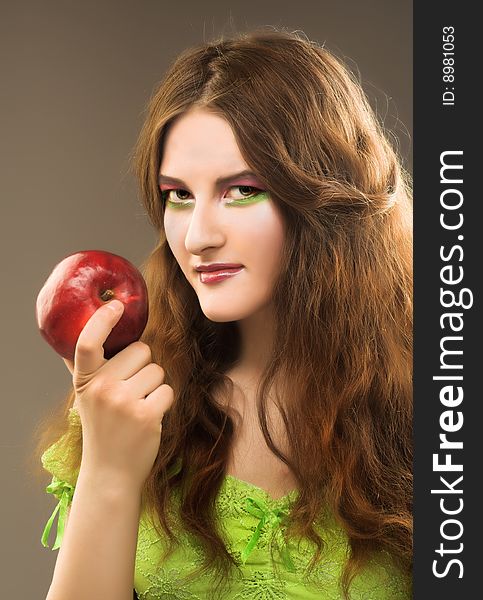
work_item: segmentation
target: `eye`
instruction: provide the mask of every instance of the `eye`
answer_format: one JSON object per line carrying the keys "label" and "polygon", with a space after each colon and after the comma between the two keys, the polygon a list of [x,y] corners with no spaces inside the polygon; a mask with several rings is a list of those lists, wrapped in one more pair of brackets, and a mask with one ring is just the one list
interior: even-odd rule
{"label": "eye", "polygon": [[233,186],[229,189],[236,189],[240,190],[241,196],[241,198],[248,198],[256,194],[261,191],[260,189],[253,186],[247,185],[235,185],[237,186]]}
{"label": "eye", "polygon": [[[175,205],[186,206],[191,204],[191,200],[189,200],[190,193],[188,191],[181,188],[174,188],[172,189],[166,189],[161,191],[161,195],[164,203],[169,202],[171,206]],[[242,195],[233,197],[229,195],[226,196],[235,201],[248,199],[259,194],[262,190],[254,186],[246,185],[236,185],[230,187],[229,191],[238,189]]]}
{"label": "eye", "polygon": [[[189,192],[180,188],[170,189],[162,190],[161,193],[164,202],[169,201],[176,204],[176,203],[185,204],[189,196]],[[177,202],[176,200],[180,201],[182,202]]]}

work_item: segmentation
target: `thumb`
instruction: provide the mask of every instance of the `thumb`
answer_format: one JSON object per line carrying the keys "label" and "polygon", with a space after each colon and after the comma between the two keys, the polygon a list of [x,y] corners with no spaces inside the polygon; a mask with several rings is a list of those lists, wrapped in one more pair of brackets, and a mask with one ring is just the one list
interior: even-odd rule
{"label": "thumb", "polygon": [[79,375],[88,377],[94,373],[108,361],[104,357],[104,350],[103,345],[112,330],[121,318],[124,310],[124,306],[122,302],[118,300],[111,300],[111,301],[97,309],[90,317],[80,334],[76,344],[74,359],[74,378]]}
{"label": "thumb", "polygon": [[70,371],[71,375],[73,375],[74,371],[74,362],[70,360],[63,357],[62,358],[68,370]]}

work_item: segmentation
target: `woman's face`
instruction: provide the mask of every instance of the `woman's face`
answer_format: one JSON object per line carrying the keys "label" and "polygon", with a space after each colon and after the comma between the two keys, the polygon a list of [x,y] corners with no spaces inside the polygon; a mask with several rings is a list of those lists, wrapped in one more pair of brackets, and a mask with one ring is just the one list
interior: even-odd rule
{"label": "woman's face", "polygon": [[[169,246],[185,276],[196,292],[203,312],[209,320],[220,322],[242,320],[270,304],[274,284],[281,267],[281,251],[285,232],[281,212],[253,174],[236,175],[250,170],[239,151],[232,129],[226,120],[206,109],[195,108],[179,117],[171,124],[165,138],[160,173],[160,186],[165,204],[164,225]],[[220,267],[210,274],[199,272],[197,267],[215,263],[227,263],[233,267]]]}

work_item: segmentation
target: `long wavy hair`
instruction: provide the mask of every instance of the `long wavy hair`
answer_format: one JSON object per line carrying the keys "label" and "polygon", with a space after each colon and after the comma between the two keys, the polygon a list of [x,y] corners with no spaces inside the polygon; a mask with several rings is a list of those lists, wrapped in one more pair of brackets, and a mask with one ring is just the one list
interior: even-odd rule
{"label": "long wavy hair", "polygon": [[[316,545],[310,569],[316,567],[325,542],[314,526],[327,508],[348,536],[350,552],[343,569],[342,586],[346,596],[353,576],[362,570],[374,552],[386,551],[403,570],[410,572],[412,552],[412,204],[411,180],[372,109],[356,76],[328,50],[299,33],[273,28],[261,28],[187,49],[178,56],[151,97],[132,160],[145,210],[160,239],[141,267],[150,295],[150,318],[141,339],[151,346],[153,360],[165,368],[165,382],[173,387],[176,401],[165,416],[159,453],[143,490],[143,506],[160,519],[159,532],[175,546],[178,540],[169,519],[170,493],[176,489],[182,494],[179,509],[180,523],[202,543],[206,559],[202,569],[214,568],[226,580],[236,562],[226,546],[215,517],[214,503],[224,477],[236,425],[231,411],[215,400],[214,390],[222,389],[228,399],[234,386],[225,372],[236,363],[241,344],[236,322],[211,322],[202,312],[196,294],[184,276],[167,243],[163,226],[163,202],[157,181],[167,126],[192,107],[207,107],[229,122],[243,157],[281,209],[287,226],[282,270],[272,293],[276,319],[274,352],[257,389],[258,420],[268,448],[292,470],[300,487],[287,524],[287,536],[304,536]],[[288,453],[275,445],[267,414],[267,398],[279,374],[286,384],[276,399],[285,427]],[[44,422],[37,457],[61,434],[67,432],[66,417],[75,397],[72,389],[58,414]],[[72,435],[76,447],[74,468],[79,467],[82,440]]]}

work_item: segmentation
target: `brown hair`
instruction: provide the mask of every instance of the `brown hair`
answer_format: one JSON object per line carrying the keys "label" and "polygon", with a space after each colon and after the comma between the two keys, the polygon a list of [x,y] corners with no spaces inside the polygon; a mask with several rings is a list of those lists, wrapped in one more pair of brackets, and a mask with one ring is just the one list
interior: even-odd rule
{"label": "brown hair", "polygon": [[[184,276],[167,243],[163,227],[163,205],[157,181],[166,129],[173,119],[193,107],[207,107],[226,119],[232,128],[242,155],[281,209],[287,224],[283,268],[272,295],[276,314],[275,352],[264,374],[257,399],[260,425],[269,448],[293,470],[301,490],[291,512],[288,534],[305,536],[318,546],[310,567],[316,567],[324,542],[312,526],[327,506],[348,535],[351,551],[341,580],[347,595],[352,577],[359,572],[374,551],[386,550],[403,569],[410,571],[412,550],[412,205],[410,180],[371,109],[357,78],[330,51],[298,34],[274,28],[263,28],[187,49],[172,64],[149,103],[146,118],[132,158],[144,206],[154,227],[159,231],[159,242],[141,267],[150,293],[150,317],[142,338],[151,347],[154,361],[162,365],[175,394],[175,403],[165,416],[158,458],[144,486],[144,502],[159,516],[163,533],[175,542],[167,514],[171,489],[182,490],[180,521],[202,544],[206,557],[205,567],[218,566],[221,578],[227,578],[235,561],[225,546],[213,514],[214,501],[223,480],[235,424],[228,410],[215,401],[213,390],[222,387],[229,398],[233,384],[224,372],[236,362],[240,346],[237,324],[212,322],[203,315],[196,294]],[[266,413],[267,395],[278,373],[288,382],[278,403],[285,424],[289,454],[274,445]],[[38,454],[50,444],[74,399],[71,392],[62,411],[44,432]]]}

